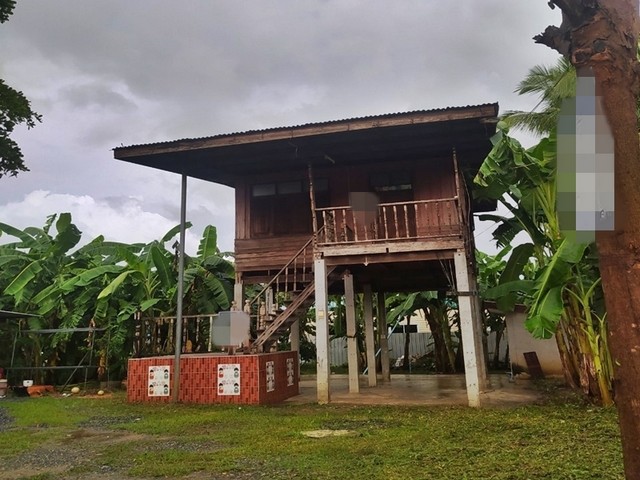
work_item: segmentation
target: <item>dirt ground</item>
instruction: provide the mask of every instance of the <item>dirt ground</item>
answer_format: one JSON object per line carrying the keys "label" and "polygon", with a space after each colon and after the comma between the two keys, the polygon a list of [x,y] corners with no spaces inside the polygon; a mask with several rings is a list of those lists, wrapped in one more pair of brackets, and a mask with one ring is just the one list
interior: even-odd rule
{"label": "dirt ground", "polygon": [[[132,445],[140,453],[151,453],[169,450],[178,451],[195,451],[210,450],[218,447],[212,442],[185,442],[175,438],[159,438],[155,436],[136,434],[102,427],[98,428],[88,426],[70,432],[64,440],[46,442],[38,448],[4,461],[0,467],[0,480],[59,480],[71,479],[76,480],[113,480],[117,479],[142,480],[151,480],[146,477],[131,477],[125,473],[127,466],[119,468],[101,463],[102,453],[106,448],[120,444]],[[221,476],[211,476],[202,472],[197,472],[191,475],[179,478],[212,480],[216,479],[241,480],[260,478],[253,475],[246,476],[241,474],[225,474]]]}

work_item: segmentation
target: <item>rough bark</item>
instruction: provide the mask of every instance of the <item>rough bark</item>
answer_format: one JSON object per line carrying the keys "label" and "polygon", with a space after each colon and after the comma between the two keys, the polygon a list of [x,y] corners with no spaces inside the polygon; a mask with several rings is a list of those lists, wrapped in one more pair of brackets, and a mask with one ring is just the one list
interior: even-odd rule
{"label": "rough bark", "polygon": [[453,366],[449,364],[449,358],[445,341],[444,330],[440,316],[438,311],[432,311],[428,308],[423,308],[423,313],[431,331],[434,347],[434,352],[435,368],[438,373],[451,373]]}
{"label": "rough bark", "polygon": [[640,187],[640,147],[636,114],[636,103],[639,90],[640,70],[637,59],[637,43],[640,31],[636,0],[551,0],[550,5],[559,6],[563,14],[561,27],[549,27],[534,40],[557,50],[574,64],[578,70],[583,67],[591,67],[595,76],[597,92],[602,98],[603,107],[615,140],[615,211],[616,230],[612,232],[598,232],[596,241],[600,257],[600,269],[608,314],[610,347],[614,363],[614,389],[622,438],[625,474],[628,479],[640,479]]}

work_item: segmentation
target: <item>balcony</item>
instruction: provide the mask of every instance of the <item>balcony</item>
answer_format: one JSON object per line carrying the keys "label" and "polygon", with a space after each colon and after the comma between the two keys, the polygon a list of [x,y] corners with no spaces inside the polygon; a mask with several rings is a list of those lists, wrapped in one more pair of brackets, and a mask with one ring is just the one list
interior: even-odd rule
{"label": "balcony", "polygon": [[319,232],[316,246],[325,256],[388,253],[459,248],[465,231],[463,220],[465,216],[459,206],[458,197],[450,198],[379,204],[376,212],[368,212],[355,211],[349,206],[330,207],[316,209],[319,226],[324,227]]}

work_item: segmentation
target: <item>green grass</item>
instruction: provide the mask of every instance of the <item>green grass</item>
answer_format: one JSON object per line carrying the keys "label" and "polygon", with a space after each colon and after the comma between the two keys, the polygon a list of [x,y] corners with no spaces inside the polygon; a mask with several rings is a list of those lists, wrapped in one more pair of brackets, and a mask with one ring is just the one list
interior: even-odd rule
{"label": "green grass", "polygon": [[[289,405],[271,407],[170,405],[129,405],[120,394],[110,398],[47,398],[1,402],[16,420],[13,428],[0,434],[0,460],[10,459],[37,447],[64,442],[71,431],[100,424],[132,439],[113,443],[79,442],[77,448],[90,448],[110,470],[134,477],[178,477],[198,472],[242,477],[317,479],[497,479],[623,479],[620,441],[615,410],[560,403],[551,405],[493,409],[452,408]],[[357,433],[353,437],[306,438],[301,432],[315,429],[348,429]],[[80,478],[87,466],[70,469],[68,478]]]}

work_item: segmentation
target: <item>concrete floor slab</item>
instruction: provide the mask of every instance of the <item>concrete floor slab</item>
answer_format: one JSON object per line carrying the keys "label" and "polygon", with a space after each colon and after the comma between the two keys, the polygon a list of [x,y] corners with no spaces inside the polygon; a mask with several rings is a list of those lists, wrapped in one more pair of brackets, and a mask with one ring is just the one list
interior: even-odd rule
{"label": "concrete floor slab", "polygon": [[[467,406],[467,398],[464,375],[422,375],[418,374],[408,375],[402,374],[391,375],[391,383],[380,383],[375,387],[368,387],[367,376],[360,375],[360,394],[349,394],[348,375],[333,374],[330,381],[331,404],[390,405],[440,405],[445,406],[456,405]],[[509,381],[509,377],[504,374],[489,374],[490,388],[481,393],[482,406],[505,406],[537,403],[543,399],[541,393],[534,388],[528,380]],[[302,375],[300,382],[300,395],[287,399],[286,403],[316,403],[316,381],[313,375]]]}

